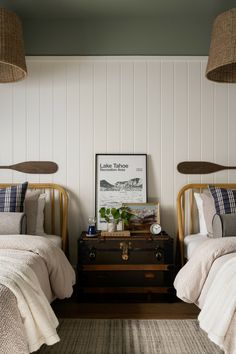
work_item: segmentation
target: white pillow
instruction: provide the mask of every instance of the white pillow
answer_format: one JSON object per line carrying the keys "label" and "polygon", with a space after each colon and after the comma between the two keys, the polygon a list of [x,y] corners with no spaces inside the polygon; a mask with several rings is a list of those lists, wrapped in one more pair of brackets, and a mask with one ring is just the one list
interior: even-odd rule
{"label": "white pillow", "polygon": [[199,230],[200,234],[207,235],[208,233],[206,225],[205,217],[204,216],[203,205],[203,201],[201,197],[201,194],[195,192],[194,195],[196,202],[198,211],[199,219]]}

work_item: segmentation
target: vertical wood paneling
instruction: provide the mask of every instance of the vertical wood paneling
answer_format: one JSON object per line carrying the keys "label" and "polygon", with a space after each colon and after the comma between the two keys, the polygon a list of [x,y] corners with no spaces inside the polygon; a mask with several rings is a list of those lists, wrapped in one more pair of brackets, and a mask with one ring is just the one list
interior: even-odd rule
{"label": "vertical wood paneling", "polygon": [[148,161],[148,192],[150,200],[156,201],[156,199],[160,200],[161,196],[161,154],[162,148],[161,144],[162,140],[161,135],[161,62],[150,62],[148,65],[147,75],[148,73],[147,82],[147,123],[148,133],[147,131],[148,143],[147,152],[149,156]]}
{"label": "vertical wood paneling", "polygon": [[120,106],[121,98],[120,90],[121,68],[121,64],[116,62],[109,62],[107,65],[107,150],[113,152],[120,152],[121,144],[120,134],[121,134]]}
{"label": "vertical wood paneling", "polygon": [[[228,89],[227,85],[223,85],[215,84],[214,110],[214,118],[215,116],[214,125],[214,151],[215,161],[220,164],[227,165],[228,161]],[[228,173],[227,171],[221,171],[215,174],[215,182],[219,183],[223,180],[227,181]]]}
{"label": "vertical wood paneling", "polygon": [[[79,87],[79,63],[72,63],[66,65],[67,79],[67,101],[66,103],[67,129],[67,185],[70,186],[69,210],[68,225],[68,230],[69,234],[78,234],[80,224],[79,217],[79,178],[80,168],[79,170],[80,162],[80,145],[78,137],[80,132],[79,117],[80,102]],[[72,238],[70,241],[71,252],[70,253],[75,260],[77,244],[76,245],[77,238]]]}
{"label": "vertical wood paneling", "polygon": [[53,159],[58,163],[59,167],[64,166],[58,170],[58,171],[53,177],[54,182],[66,184],[67,174],[67,114],[67,83],[66,68],[66,64],[61,62],[55,62],[53,69],[53,130],[52,134],[53,144]]}
{"label": "vertical wood paneling", "polygon": [[[54,66],[53,63],[44,63],[44,65],[40,67],[39,90],[40,99],[39,103],[40,129],[39,133],[40,141],[40,152],[39,152],[41,160],[54,160],[53,137],[53,129],[54,131],[53,122],[53,75],[53,70]],[[52,182],[54,176],[50,175],[40,175],[40,182]]]}
{"label": "vertical wood paneling", "polygon": [[134,67],[134,150],[137,154],[147,150],[147,67],[145,62],[135,62]]}
{"label": "vertical wood paneling", "polygon": [[[190,62],[189,65],[189,160],[201,160],[201,62]],[[188,182],[195,182],[199,181],[199,176],[195,175],[191,175]]]}
{"label": "vertical wood paneling", "polygon": [[[188,128],[189,130],[188,121],[188,104],[189,106],[188,97],[188,66],[187,62],[182,62],[180,63],[175,63],[174,80],[174,146],[173,144],[174,152],[174,164],[176,167],[179,162],[184,161],[188,159]],[[181,187],[188,182],[187,177],[180,174],[181,173],[175,172],[175,184],[174,182],[175,189],[175,196]]]}
{"label": "vertical wood paneling", "polygon": [[[26,80],[21,83],[16,83],[13,87],[13,115],[12,138],[12,149],[13,149],[12,153],[13,163],[16,163],[27,160],[27,133],[26,129],[27,125],[26,118],[27,117],[26,112]],[[14,172],[13,177],[13,182],[26,182],[27,178],[26,174]],[[5,136],[9,138],[8,134]],[[2,97],[1,92],[0,97]]]}
{"label": "vertical wood paneling", "polygon": [[121,68],[121,152],[126,153],[134,153],[134,63],[127,62],[129,63],[122,63]]}
{"label": "vertical wood paneling", "polygon": [[[13,87],[7,84],[6,86],[0,84],[0,111],[1,133],[2,131],[0,142],[0,157],[1,165],[10,165],[13,161],[13,133],[12,135],[13,127]],[[8,181],[12,182],[12,172],[8,170],[1,170],[1,180],[3,183]]]}
{"label": "vertical wood paneling", "polygon": [[[29,66],[29,71],[32,73],[26,83],[26,156],[27,160],[39,160],[40,156],[39,143],[39,134],[40,130],[39,119],[39,111],[40,113],[39,106],[40,99],[39,92],[39,76],[40,64],[32,62]],[[39,175],[31,175],[26,178],[32,182],[39,182]]]}
{"label": "vertical wood paneling", "polygon": [[[228,164],[232,166],[236,166],[236,142],[235,144],[236,138],[235,136],[236,128],[236,87],[234,84],[230,84],[232,85],[229,85],[228,96],[228,113],[229,121],[228,130]],[[229,178],[229,182],[234,183],[235,183],[236,179],[236,170],[230,170],[228,173]]]}
{"label": "vertical wood paneling", "polygon": [[161,216],[163,224],[168,232],[173,235],[175,229],[174,224],[175,216],[174,179],[174,173],[175,168],[174,163],[174,148],[173,150],[174,133],[174,66],[173,62],[163,62],[162,67],[162,108],[161,112],[162,118],[162,125],[161,129],[162,139],[162,158],[161,156],[162,163],[161,170],[162,176],[161,178],[162,182],[161,186],[162,190],[161,195]]}
{"label": "vertical wood paneling", "polygon": [[94,147],[95,153],[105,153],[107,149],[107,67],[106,63],[102,62],[98,62],[94,64]]}
{"label": "vertical wood paneling", "polygon": [[83,63],[80,64],[80,131],[79,138],[80,144],[79,181],[80,186],[79,189],[79,193],[80,223],[80,229],[86,229],[87,227],[88,216],[94,213],[94,147],[93,140],[94,142],[93,117],[93,88],[94,68],[92,63]]}
{"label": "vertical wood paneling", "polygon": [[[202,64],[201,87],[202,114],[201,127],[201,145],[202,143],[201,152],[201,159],[206,161],[210,161],[214,162],[214,84],[208,80],[205,79],[204,75],[206,68],[206,64],[204,61]],[[213,182],[214,178],[214,174],[202,175],[202,183],[209,183]]]}
{"label": "vertical wood paneling", "polygon": [[95,180],[94,159],[95,153],[148,153],[148,188],[150,201],[159,199],[161,203],[161,219],[162,227],[172,234],[176,234],[176,197],[179,189],[189,181],[220,182],[235,181],[236,171],[224,172],[202,176],[185,176],[176,171],[177,163],[186,159],[197,160],[214,161],[218,163],[236,165],[236,141],[235,136],[236,90],[234,85],[218,85],[206,80],[204,76],[206,62],[204,58],[119,57],[115,58],[80,57],[82,58],[28,58],[29,77],[24,81],[11,85],[0,85],[0,117],[2,133],[0,144],[0,164],[9,164],[29,159],[53,160],[59,164],[58,174],[37,176],[1,171],[1,182],[14,181],[52,181],[67,186],[69,193],[69,232],[72,261],[76,263],[76,240],[81,230],[87,227],[88,216],[94,214]]}

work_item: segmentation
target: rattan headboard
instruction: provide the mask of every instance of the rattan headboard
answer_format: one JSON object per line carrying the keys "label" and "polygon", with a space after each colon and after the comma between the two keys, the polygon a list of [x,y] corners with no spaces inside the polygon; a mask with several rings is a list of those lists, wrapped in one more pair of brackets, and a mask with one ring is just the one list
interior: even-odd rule
{"label": "rattan headboard", "polygon": [[[186,234],[191,234],[195,233],[196,217],[197,213],[195,212],[196,208],[194,197],[194,192],[198,191],[198,192],[208,188],[209,184],[187,184],[179,191],[177,199],[177,209],[178,231],[178,238],[180,250],[181,264],[183,265],[185,260],[184,259],[184,238]],[[236,184],[218,184],[210,183],[210,185],[225,188],[236,189]]]}
{"label": "rattan headboard", "polygon": [[[61,237],[62,241],[62,248],[64,252],[67,251],[67,231],[68,209],[68,198],[67,193],[64,188],[59,185],[55,184],[47,183],[48,184],[42,183],[32,183],[34,184],[28,183],[28,189],[33,189],[42,190],[45,194],[46,192],[47,198],[45,212],[45,224],[47,224],[47,232],[51,234],[57,234]],[[9,183],[10,184],[0,184],[0,188],[3,188],[14,185]]]}

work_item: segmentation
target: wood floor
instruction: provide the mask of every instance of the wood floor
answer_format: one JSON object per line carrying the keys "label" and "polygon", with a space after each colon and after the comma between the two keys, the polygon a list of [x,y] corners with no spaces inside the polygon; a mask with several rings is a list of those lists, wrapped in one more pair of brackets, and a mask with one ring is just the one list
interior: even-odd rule
{"label": "wood floor", "polygon": [[181,302],[167,303],[91,303],[81,303],[74,301],[56,301],[53,305],[54,311],[59,318],[85,318],[110,319],[114,318],[139,319],[196,319],[200,310],[194,305]]}

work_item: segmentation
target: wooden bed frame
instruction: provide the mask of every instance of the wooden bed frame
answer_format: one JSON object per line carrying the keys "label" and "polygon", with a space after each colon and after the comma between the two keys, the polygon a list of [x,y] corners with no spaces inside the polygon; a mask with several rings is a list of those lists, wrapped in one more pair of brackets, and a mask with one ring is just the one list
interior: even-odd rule
{"label": "wooden bed frame", "polygon": [[209,185],[224,188],[236,189],[236,184],[225,183],[217,184],[211,183],[207,184],[205,183],[203,184],[188,184],[183,187],[179,192],[177,198],[177,215],[178,227],[177,240],[179,243],[180,251],[181,265],[183,266],[185,262],[184,255],[184,238],[186,234],[192,234],[196,233],[195,227],[196,221],[196,205],[194,196],[194,192],[200,192],[208,188]]}
{"label": "wooden bed frame", "polygon": [[[64,188],[57,184],[49,183],[28,183],[28,189],[33,189],[42,190],[42,193],[46,193],[48,197],[46,201],[46,208],[48,212],[45,212],[45,219],[46,217],[48,222],[49,230],[45,230],[51,233],[49,234],[54,234],[58,233],[62,240],[62,250],[66,253],[68,246],[67,224],[68,218],[68,198],[67,193]],[[5,188],[10,186],[17,185],[14,183],[10,183],[8,184],[0,184],[0,188]]]}

